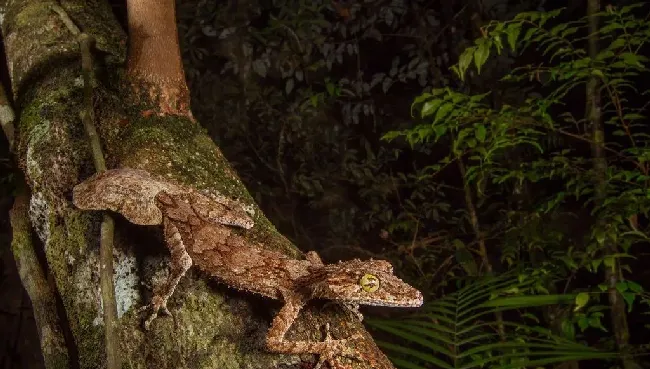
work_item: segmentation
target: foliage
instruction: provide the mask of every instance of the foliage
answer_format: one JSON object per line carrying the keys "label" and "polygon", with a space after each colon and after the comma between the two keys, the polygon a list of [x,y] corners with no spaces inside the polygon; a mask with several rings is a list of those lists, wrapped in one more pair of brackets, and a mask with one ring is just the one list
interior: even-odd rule
{"label": "foliage", "polygon": [[[598,341],[599,347],[613,348],[605,295],[613,288],[620,292],[637,327],[648,323],[647,277],[636,273],[648,258],[638,250],[648,242],[648,160],[646,59],[650,26],[643,5],[608,6],[599,16],[601,48],[596,58],[588,57],[586,19],[575,15],[578,10],[527,11],[539,2],[496,0],[492,9],[483,7],[484,2],[444,2],[385,0],[357,2],[316,0],[311,2],[263,1],[219,3],[197,0],[179,3],[180,29],[187,75],[193,94],[193,108],[278,228],[305,249],[317,249],[333,260],[354,256],[390,258],[404,275],[426,292],[427,315],[470,297],[488,304],[487,296],[472,295],[472,283],[457,291],[454,280],[529,267],[545,270],[555,278],[541,278],[527,290],[519,289],[510,298],[530,303],[507,311],[484,305],[483,315],[464,321],[468,335],[485,335],[486,319],[504,325],[511,351],[477,350],[492,341],[482,337],[475,345],[460,345],[446,364],[461,367],[492,358],[482,366],[517,365],[534,360],[538,347],[525,344],[546,343],[559,355],[557,343],[565,339],[586,355],[594,352],[575,343],[581,340]],[[589,148],[594,138],[584,111],[585,85],[596,78],[600,82],[605,136],[607,199],[595,200],[594,181],[597,174]],[[448,347],[420,345],[410,338],[430,335],[429,329],[444,329],[444,322],[434,326],[423,316],[406,319],[412,349],[442,361]],[[600,274],[619,260],[625,272],[614,287],[605,284]],[[575,306],[550,303],[567,291]],[[496,286],[502,278],[493,276],[475,286]],[[374,321],[373,325],[391,327],[403,322]],[[437,295],[445,295],[443,307],[437,306]],[[482,24],[482,19],[510,19]],[[565,356],[568,361],[585,356]],[[472,313],[459,310],[457,317]],[[606,251],[613,243],[616,253]]]}
{"label": "foliage", "polygon": [[[338,5],[331,1],[318,0],[310,2],[287,2],[283,1],[253,2],[246,8],[234,8],[225,3],[217,4],[199,1],[179,4],[180,26],[188,79],[193,93],[194,111],[203,123],[215,122],[208,128],[275,224],[286,234],[307,247],[324,244],[330,247],[357,244],[369,235],[386,246],[397,243],[421,224],[432,224],[449,212],[449,203],[434,198],[445,190],[432,183],[423,186],[410,170],[402,170],[404,160],[399,157],[400,148],[383,145],[379,140],[382,131],[409,124],[403,106],[409,104],[413,93],[443,77],[457,51],[450,48],[459,44],[462,33],[449,34],[450,24],[445,24],[438,11],[423,0],[409,2],[389,0]],[[377,45],[395,46],[389,53]],[[437,39],[444,40],[447,46],[436,44]],[[379,248],[365,252],[379,253]]]}
{"label": "foliage", "polygon": [[[462,180],[477,198],[506,198],[513,189],[521,195],[517,204],[492,204],[503,217],[495,223],[486,221],[488,212],[480,207],[482,234],[474,240],[477,245],[485,239],[501,240],[501,261],[512,269],[526,263],[548,267],[567,278],[563,290],[579,290],[583,287],[571,278],[580,272],[597,273],[614,267],[616,261],[633,277],[631,260],[636,259],[634,245],[647,242],[649,229],[640,225],[640,219],[647,220],[650,207],[648,160],[650,142],[647,130],[646,103],[637,96],[647,96],[649,91],[640,81],[648,77],[647,59],[642,52],[650,40],[650,22],[634,13],[644,5],[638,4],[618,8],[611,6],[597,15],[603,23],[598,36],[606,44],[593,59],[582,46],[586,40],[575,35],[585,34],[588,18],[560,24],[551,22],[562,11],[521,13],[511,21],[491,23],[482,30],[483,36],[461,54],[458,64],[452,68],[462,80],[473,65],[479,73],[494,50],[499,54],[508,47],[512,53],[534,47],[547,61],[515,68],[500,80],[505,84],[535,84],[540,93],[531,94],[516,105],[505,102],[497,107],[486,100],[488,93],[469,95],[446,88],[434,89],[415,98],[413,107],[422,123],[408,129],[389,132],[383,137],[388,140],[403,138],[413,147],[445,143],[449,149],[448,154],[427,169],[433,177],[455,161],[467,167]],[[589,80],[599,80],[604,101],[600,114],[606,126],[603,149],[607,152],[606,183],[606,200],[596,201],[594,188],[600,168],[593,165],[588,149],[594,138],[584,111],[572,104]],[[595,312],[590,316],[580,312],[563,315],[559,331],[576,332],[575,325],[582,331],[591,326],[607,332],[600,322],[601,310],[608,308],[595,302]],[[631,312],[635,301],[648,305],[642,286],[619,275],[620,280],[615,287]],[[575,204],[586,207],[580,235],[553,222],[567,212],[576,213]],[[551,145],[543,138],[559,135],[570,140]],[[590,295],[581,292],[575,299],[578,306],[586,306]],[[483,251],[476,247],[468,249],[488,264]],[[611,288],[606,280],[597,287],[605,293]],[[557,291],[558,283],[549,283],[545,288]],[[472,209],[468,201],[465,217],[470,218]],[[440,354],[446,354],[440,347],[427,347]],[[614,253],[609,251],[612,244],[620,251]]]}
{"label": "foliage", "polygon": [[[513,368],[534,367],[573,360],[580,360],[612,358],[616,355],[591,348],[572,339],[556,335],[550,330],[538,325],[539,321],[534,315],[517,313],[517,309],[573,303],[576,295],[535,295],[525,293],[533,289],[537,279],[544,273],[538,270],[531,273],[510,274],[498,277],[485,277],[472,281],[454,293],[429,303],[421,312],[403,319],[385,320],[369,319],[369,325],[411,344],[403,345],[378,340],[379,345],[388,352],[394,362],[403,368],[416,369],[426,368],[427,363],[443,369],[465,369],[485,367]],[[494,320],[494,312],[511,311],[524,322]],[[499,334],[503,326],[507,333]]]}

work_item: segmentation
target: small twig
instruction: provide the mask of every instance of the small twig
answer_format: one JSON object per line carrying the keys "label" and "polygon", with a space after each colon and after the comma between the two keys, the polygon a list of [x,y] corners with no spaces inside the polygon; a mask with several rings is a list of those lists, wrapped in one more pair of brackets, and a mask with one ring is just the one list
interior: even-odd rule
{"label": "small twig", "polygon": [[415,223],[415,230],[413,233],[411,244],[407,253],[407,256],[411,259],[413,263],[416,267],[421,276],[425,275],[417,258],[414,256],[413,251],[416,247],[417,240],[420,226],[420,222],[418,218],[413,215],[403,204],[394,178],[391,171],[391,183],[397,199],[399,206],[404,210],[408,217],[412,219]]}
{"label": "small twig", "polygon": [[[120,361],[119,344],[117,333],[117,310],[114,291],[113,272],[113,247],[114,221],[108,213],[104,213],[100,233],[100,275],[101,295],[103,306],[103,314],[105,330],[105,340],[108,369],[117,369],[121,367]],[[84,95],[83,102],[84,108],[80,113],[90,143],[94,165],[97,172],[106,171],[106,165],[99,137],[94,123],[95,119],[93,104],[93,76],[91,47],[95,40],[89,35],[82,33],[78,35],[82,58],[82,69],[84,84]]]}
{"label": "small twig", "polygon": [[58,14],[61,19],[66,26],[73,35],[78,36],[81,32],[80,30],[76,25],[70,18],[67,13],[61,6],[57,5],[51,5],[51,10]]}
{"label": "small twig", "polygon": [[0,85],[0,124],[8,142],[10,152],[13,152],[15,137],[15,125],[14,127],[15,114],[7,96],[4,86]]}
{"label": "small twig", "polygon": [[[117,326],[118,322],[113,279],[113,249],[114,221],[108,213],[104,213],[100,233],[100,261],[99,270],[105,334],[105,345],[107,365],[107,369],[117,369],[121,368]],[[83,108],[79,114],[88,136],[94,165],[97,172],[101,172],[107,170],[99,136],[95,124],[95,116],[93,106],[93,85],[94,81],[91,50],[94,44],[94,38],[80,31],[63,8],[54,4],[51,9],[58,14],[71,33],[76,36],[80,48],[82,72],[84,84],[83,93]]]}
{"label": "small twig", "polygon": [[94,165],[97,172],[106,171],[106,165],[98,133],[94,124],[95,118],[93,106],[93,78],[91,48],[94,41],[92,37],[82,32],[78,37],[82,56],[82,70],[84,83],[83,94],[83,101],[84,109],[79,113],[89,138]]}

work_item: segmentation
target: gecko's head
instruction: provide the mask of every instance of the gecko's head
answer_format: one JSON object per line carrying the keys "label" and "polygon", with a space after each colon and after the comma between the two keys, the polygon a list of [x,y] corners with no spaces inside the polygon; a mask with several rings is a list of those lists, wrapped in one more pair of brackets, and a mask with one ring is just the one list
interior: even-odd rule
{"label": "gecko's head", "polygon": [[380,260],[355,260],[326,265],[321,271],[322,275],[312,286],[313,297],[356,304],[382,306],[405,307],[417,307],[423,305],[423,297],[421,292],[406,283],[393,274],[392,265],[386,261]]}

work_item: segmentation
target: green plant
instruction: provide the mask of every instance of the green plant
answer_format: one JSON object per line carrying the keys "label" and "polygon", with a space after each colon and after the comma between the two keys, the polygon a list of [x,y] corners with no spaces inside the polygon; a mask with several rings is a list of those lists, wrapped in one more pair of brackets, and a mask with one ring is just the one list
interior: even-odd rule
{"label": "green plant", "polygon": [[[650,137],[647,132],[647,86],[642,83],[650,74],[643,53],[650,40],[650,22],[641,15],[643,3],[617,8],[609,5],[606,10],[572,22],[558,22],[554,20],[562,11],[521,13],[511,21],[491,23],[482,29],[482,37],[460,55],[458,64],[451,68],[466,84],[473,66],[479,74],[489,62],[493,53],[539,52],[542,62],[516,67],[501,79],[502,85],[513,85],[528,92],[524,98],[502,96],[495,102],[488,93],[470,94],[443,88],[424,93],[415,99],[412,110],[417,110],[420,123],[411,128],[386,133],[385,140],[404,139],[414,149],[442,144],[449,149],[444,156],[420,171],[422,176],[436,177],[455,165],[462,179],[465,202],[460,219],[447,219],[448,224],[468,224],[469,233],[461,227],[452,237],[465,239],[463,253],[457,253],[456,260],[463,265],[475,257],[484,272],[494,270],[494,254],[511,269],[530,264],[545,267],[564,277],[565,282],[551,281],[540,287],[552,293],[590,289],[574,276],[583,273],[602,274],[601,296],[608,296],[608,305],[595,305],[584,311],[555,315],[546,322],[553,333],[573,337],[577,329],[598,328],[604,342],[618,346],[626,368],[636,367],[629,362],[628,325],[620,318],[644,301],[641,284],[627,282],[635,279],[631,264],[640,254],[633,246],[648,242],[649,227],[641,225],[649,218],[650,202]],[[494,311],[494,323],[503,324],[502,338],[512,338],[504,342],[515,344],[519,338],[512,335],[500,311]],[[541,308],[532,299],[529,306],[520,306],[533,315],[550,312],[553,306]],[[576,104],[577,96],[586,96],[599,107],[582,110],[584,104]],[[611,309],[615,319],[605,327],[601,320],[605,309]],[[605,44],[598,52],[586,48],[586,42],[595,40]],[[599,18],[603,26],[594,33],[590,31],[592,17]],[[585,302],[585,294],[579,294],[578,306]],[[564,214],[573,214],[576,220],[568,219]],[[568,355],[565,360],[579,360]],[[442,347],[433,347],[439,354]]]}
{"label": "green plant", "polygon": [[[423,369],[432,366],[447,369],[496,368],[500,369],[534,367],[574,360],[609,359],[616,357],[615,353],[610,353],[591,348],[570,338],[562,337],[543,327],[533,315],[522,313],[518,310],[561,304],[573,304],[577,295],[534,295],[525,293],[533,288],[539,276],[534,272],[529,274],[507,275],[496,277],[485,277],[470,281],[466,286],[447,296],[427,303],[422,312],[402,319],[368,319],[368,325],[378,331],[385,332],[407,344],[403,345],[378,340],[378,345],[387,352],[397,366],[410,369]],[[512,312],[514,317],[500,322],[494,319],[494,312]],[[500,324],[507,330],[505,335],[499,333]]]}

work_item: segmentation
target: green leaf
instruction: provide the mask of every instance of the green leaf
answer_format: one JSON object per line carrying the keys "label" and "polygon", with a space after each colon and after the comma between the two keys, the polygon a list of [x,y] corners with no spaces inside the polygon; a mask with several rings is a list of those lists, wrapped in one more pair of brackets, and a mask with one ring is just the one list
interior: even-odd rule
{"label": "green leaf", "polygon": [[482,39],[481,40],[474,54],[474,62],[478,72],[480,75],[481,68],[485,63],[489,56],[492,43],[489,39]]}
{"label": "green leaf", "polygon": [[647,118],[643,115],[635,113],[627,113],[629,114],[625,114],[623,117],[624,120],[642,120]]}
{"label": "green leaf", "polygon": [[530,38],[535,34],[536,30],[537,29],[532,28],[530,29],[528,29],[528,30],[525,34],[523,38],[523,40],[528,41],[530,41]]}
{"label": "green leaf", "polygon": [[550,34],[554,36],[556,36],[562,31],[566,29],[569,25],[568,23],[560,23],[560,24],[554,27],[550,30]]}
{"label": "green leaf", "polygon": [[623,14],[627,13],[636,8],[641,7],[645,5],[644,2],[641,2],[637,3],[629,5],[622,7],[619,13],[619,14]]}
{"label": "green leaf", "polygon": [[450,103],[444,103],[438,110],[434,119],[434,120],[433,124],[436,124],[439,120],[443,119],[451,112],[454,107],[454,104]]}
{"label": "green leaf", "polygon": [[634,301],[636,298],[636,294],[631,292],[625,292],[627,293],[622,293],[622,295],[628,307],[628,312],[631,312],[632,310],[633,305]]}
{"label": "green leaf", "polygon": [[457,72],[460,79],[464,82],[464,76],[473,58],[473,54],[477,48],[474,47],[467,47],[459,57],[458,66],[458,70]]}
{"label": "green leaf", "polygon": [[421,118],[424,118],[431,115],[432,114],[438,109],[443,102],[443,100],[439,99],[435,99],[425,102],[424,104],[421,111]]}
{"label": "green leaf", "polygon": [[626,46],[627,44],[627,40],[625,36],[620,36],[620,37],[611,42],[609,46],[608,45],[608,49],[613,50],[617,50]]}
{"label": "green leaf", "polygon": [[589,317],[588,321],[590,326],[594,328],[600,329],[606,332],[606,330],[602,325],[601,318],[603,314],[601,313],[596,313],[598,314],[593,314]]}
{"label": "green leaf", "polygon": [[485,140],[487,131],[485,126],[481,124],[478,124],[475,128],[475,135],[476,139],[480,142],[484,142]]}
{"label": "green leaf", "polygon": [[628,280],[627,283],[628,288],[632,291],[636,293],[641,293],[644,291],[642,286],[635,282],[631,281]]}
{"label": "green leaf", "polygon": [[592,69],[591,74],[595,76],[599,77],[603,79],[605,78],[605,76],[602,71],[603,70],[597,69]]}
{"label": "green leaf", "polygon": [[627,52],[619,55],[620,58],[622,58],[626,65],[636,67],[643,67],[643,65],[639,56],[639,55],[632,53]]}
{"label": "green leaf", "polygon": [[423,102],[433,96],[431,93],[426,92],[422,94],[415,99],[412,105],[415,105]]}
{"label": "green leaf", "polygon": [[610,58],[614,57],[616,55],[610,50],[603,50],[605,51],[601,51],[596,57],[595,60],[598,61],[603,61]]}
{"label": "green leaf", "polygon": [[589,301],[590,297],[588,293],[584,292],[581,292],[576,296],[575,301],[576,307],[575,305],[574,311],[577,311],[581,309],[585,306],[586,306]]}
{"label": "green leaf", "polygon": [[594,259],[591,261],[591,265],[594,273],[595,272],[598,271],[598,268],[602,262],[602,259]]}
{"label": "green leaf", "polygon": [[328,81],[326,81],[326,91],[328,92],[329,96],[335,96],[336,92],[336,87],[332,82]]}
{"label": "green leaf", "polygon": [[589,323],[589,319],[585,316],[583,316],[579,318],[577,322],[579,327],[580,328],[582,332],[590,326]]}
{"label": "green leaf", "polygon": [[613,269],[615,265],[615,259],[609,256],[608,256],[603,259],[603,264],[607,267]]}
{"label": "green leaf", "polygon": [[402,131],[390,131],[383,135],[381,139],[389,142],[393,140],[398,137],[404,136],[406,134]]}
{"label": "green leaf", "polygon": [[600,28],[599,32],[604,35],[605,34],[610,33],[613,31],[624,28],[623,27],[623,25],[619,23],[613,22],[612,22]]}
{"label": "green leaf", "polygon": [[443,125],[436,125],[433,127],[436,137],[436,141],[441,137],[447,132],[447,127]]}
{"label": "green leaf", "polygon": [[[576,296],[557,295],[551,297],[522,295],[498,298],[504,291],[524,291],[536,282],[535,278],[519,279],[514,272],[503,276],[475,278],[454,293],[427,302],[420,311],[407,317],[386,319],[368,318],[366,322],[370,328],[396,338],[403,343],[397,344],[378,341],[379,345],[392,360],[398,358],[400,363],[409,363],[404,368],[423,368],[438,367],[448,369],[501,368],[515,369],[525,367],[533,368],[565,361],[614,357],[615,353],[602,352],[575,341],[574,324],[569,320],[562,321],[562,329],[566,336],[559,336],[531,321],[526,324],[508,320],[507,316],[517,316],[519,310],[561,302],[573,303]],[[494,312],[511,310],[514,314],[504,314],[502,319],[497,322]],[[505,327],[507,334],[504,339],[494,329],[500,325]],[[582,324],[589,326],[592,317],[587,317]],[[598,320],[598,314],[591,315]]]}
{"label": "green leaf", "polygon": [[574,326],[571,321],[565,319],[565,320],[562,321],[561,326],[562,331],[564,336],[565,337],[572,340],[575,339],[575,330]]}

